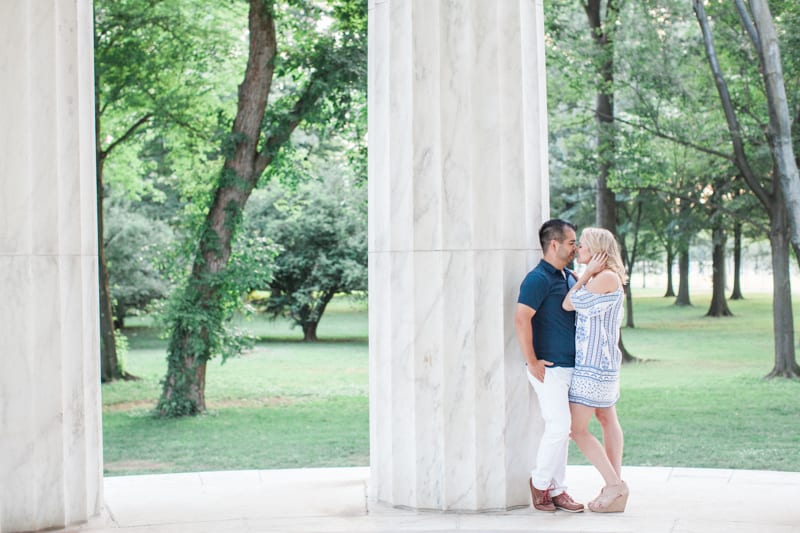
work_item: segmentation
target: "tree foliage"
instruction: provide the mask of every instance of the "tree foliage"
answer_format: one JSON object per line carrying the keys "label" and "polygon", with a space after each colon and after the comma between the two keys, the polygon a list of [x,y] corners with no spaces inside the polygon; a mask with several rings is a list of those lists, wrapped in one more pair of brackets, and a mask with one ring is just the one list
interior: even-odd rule
{"label": "tree foliage", "polygon": [[335,294],[367,290],[367,227],[365,187],[354,185],[352,177],[343,175],[340,168],[331,167],[323,178],[309,180],[294,189],[274,183],[264,193],[253,198],[247,214],[249,231],[273,240],[278,249],[269,286],[271,294],[264,304],[265,310],[275,316],[287,316],[302,329],[305,341],[317,341],[316,329],[327,306]]}
{"label": "tree foliage", "polygon": [[171,245],[174,238],[171,228],[161,220],[146,217],[121,204],[108,206],[107,223],[105,227],[104,243],[109,269],[111,290],[114,297],[113,306],[118,329],[123,327],[125,318],[130,311],[145,311],[151,302],[167,297],[171,288],[162,270],[165,261],[164,255]]}

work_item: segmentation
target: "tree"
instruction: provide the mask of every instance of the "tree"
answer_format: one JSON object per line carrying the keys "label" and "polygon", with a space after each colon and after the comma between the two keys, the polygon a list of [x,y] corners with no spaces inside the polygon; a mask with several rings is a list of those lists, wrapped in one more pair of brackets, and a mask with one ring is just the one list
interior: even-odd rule
{"label": "tree", "polygon": [[288,316],[303,330],[304,341],[316,341],[318,325],[328,304],[335,294],[367,290],[367,229],[365,188],[354,186],[351,179],[330,172],[330,167],[324,181],[313,179],[299,186],[296,192],[280,186],[256,209],[248,210],[249,225],[257,225],[263,236],[271,238],[278,248],[270,284],[271,296],[266,300],[265,309],[274,316]]}
{"label": "tree", "polygon": [[[633,270],[635,264],[638,258],[639,248],[639,239],[643,213],[644,203],[644,194],[634,194],[634,199],[633,204],[628,210],[629,204],[623,204],[620,206],[625,213],[628,220],[629,221],[625,232],[619,232],[620,250],[623,261],[629,272]],[[627,328],[635,328],[632,296],[630,283],[625,285],[626,302],[626,309],[625,314]],[[628,243],[628,236],[630,236],[632,243]]]}
{"label": "tree", "polygon": [[[687,50],[691,49],[697,37],[688,33],[688,25],[681,15],[685,10],[683,3],[661,1],[635,3],[637,24],[624,24],[622,28],[633,28],[632,35],[622,34],[621,41],[637,43],[620,56],[627,59],[629,66],[618,70],[624,74],[618,85],[627,88],[622,94],[628,100],[622,117],[615,120],[624,126],[620,131],[623,138],[626,134],[625,126],[694,150],[694,158],[703,153],[719,158],[719,152],[712,147],[718,134],[714,129],[716,111],[707,107],[709,85],[704,82],[697,65],[687,59]],[[686,229],[685,216],[703,205],[698,200],[702,192],[708,188],[715,190],[717,186],[707,181],[708,173],[702,168],[689,168],[676,174],[684,177],[679,180],[667,178],[666,182],[682,183],[672,194],[680,208],[675,219]],[[678,251],[681,282],[676,304],[689,306],[689,239],[698,229],[675,233]],[[738,221],[752,213],[737,212],[733,214],[729,206],[715,205],[716,211],[722,216],[735,215]],[[666,193],[668,189],[661,187],[661,192]]]}
{"label": "tree", "polygon": [[733,288],[729,300],[742,300],[744,297],[741,288],[742,244],[742,223],[738,221],[734,223],[734,234],[733,257],[734,265]]}
{"label": "tree", "polygon": [[[673,269],[679,254],[679,250],[689,250],[689,242],[692,236],[702,229],[706,219],[700,220],[703,215],[688,207],[696,204],[694,197],[695,190],[694,161],[686,148],[652,134],[648,149],[639,157],[661,160],[664,164],[663,168],[656,168],[648,174],[641,172],[636,167],[631,175],[625,177],[625,182],[646,194],[647,199],[643,207],[643,216],[647,227],[664,252],[667,281],[664,297],[675,297]],[[688,301],[688,267],[681,278],[686,297]]]}
{"label": "tree", "polygon": [[[588,187],[585,179],[590,173],[595,206],[594,223],[613,230],[626,254],[626,266],[632,274],[637,256],[651,251],[638,249],[638,230],[646,230],[637,214],[649,212],[653,206],[642,202],[641,190],[652,186],[651,180],[664,179],[653,156],[647,153],[647,140],[635,135],[625,138],[619,125],[619,115],[625,113],[625,107],[634,105],[637,95],[630,76],[646,63],[664,65],[651,56],[639,54],[635,44],[647,40],[652,43],[657,32],[648,33],[635,18],[630,18],[640,3],[627,3],[620,1],[584,1],[580,3],[589,22],[589,32],[581,32],[575,21],[575,2],[562,2],[551,0],[545,10],[548,46],[548,81],[551,113],[551,173],[557,202],[565,201],[567,212],[581,214]],[[636,183],[624,174],[647,158],[653,159],[646,165],[647,183]],[[595,126],[590,128],[586,119],[586,100],[595,99],[591,111]],[[629,285],[626,289],[628,303],[633,302]],[[633,315],[629,304],[628,320],[632,322]],[[635,62],[629,58],[641,58]]]}
{"label": "tree", "polygon": [[[596,187],[596,225],[607,229],[617,236],[617,220],[616,195],[609,187],[608,181],[613,169],[613,159],[615,154],[614,97],[614,39],[622,0],[606,0],[605,21],[602,15],[602,0],[584,0],[582,4],[588,20],[591,34],[598,51],[596,66],[598,70],[595,117],[597,124],[597,159],[598,163]],[[620,334],[619,344],[623,361],[628,362],[635,360],[625,347]],[[629,311],[632,312],[632,295],[629,283],[625,287]],[[628,314],[628,322],[632,324],[632,314]],[[631,265],[625,265],[630,270]]]}
{"label": "tree", "polygon": [[[106,170],[113,157],[138,140],[155,122],[171,120],[188,123],[193,107],[189,103],[203,93],[202,82],[184,77],[186,70],[207,71],[214,69],[203,67],[210,57],[201,51],[215,47],[216,41],[201,23],[205,18],[198,16],[199,2],[174,0],[98,0],[95,4],[95,111],[99,294],[101,346],[101,377],[103,382],[130,376],[120,368],[116,352],[114,329],[113,295],[109,285],[109,273],[104,245],[105,223],[104,199],[110,194]],[[142,178],[131,169],[118,165],[122,172],[112,173],[112,179],[118,184]]]}
{"label": "tree", "polygon": [[724,174],[710,180],[712,184],[711,193],[706,199],[706,209],[710,212],[708,217],[712,231],[712,298],[706,316],[715,317],[734,316],[727,303],[725,292],[726,275],[725,256],[727,237],[725,226],[725,219],[722,204],[728,188],[731,184],[729,179]]}
{"label": "tree", "polygon": [[657,190],[656,195],[656,201],[649,205],[645,216],[650,220],[649,224],[653,229],[655,237],[664,251],[665,265],[665,270],[667,274],[667,279],[664,297],[675,297],[673,269],[678,255],[679,244],[689,233],[686,229],[690,222],[679,219],[680,209],[680,198],[675,196],[674,191],[668,189],[671,180],[665,180],[666,190]]}
{"label": "tree", "polygon": [[724,229],[720,222],[714,222],[712,230],[713,251],[712,266],[712,299],[708,310],[705,316],[716,317],[722,317],[733,316],[726,299],[725,292],[726,275],[725,270],[725,250],[727,237]]}
{"label": "tree", "polygon": [[675,297],[673,269],[677,253],[677,249],[676,244],[678,236],[676,230],[678,226],[675,214],[677,211],[673,200],[662,193],[656,194],[660,199],[649,212],[645,215],[651,219],[650,224],[654,232],[654,238],[657,240],[664,252],[663,258],[666,275],[666,287],[663,297]]}
{"label": "tree", "polygon": [[[720,154],[735,165],[749,188],[762,204],[768,215],[770,223],[769,235],[772,257],[773,283],[773,314],[775,349],[775,365],[767,377],[800,377],[800,368],[796,361],[794,345],[794,330],[789,273],[789,247],[791,243],[789,228],[789,213],[783,197],[783,190],[779,183],[781,171],[777,167],[786,163],[776,159],[783,153],[772,147],[776,141],[774,134],[768,130],[767,135],[771,158],[771,169],[764,171],[765,163],[758,158],[758,154],[748,154],[744,140],[748,132],[740,122],[738,113],[718,58],[710,23],[701,0],[694,0],[694,10],[702,32],[705,51],[724,112],[733,152],[731,156]],[[743,24],[754,42],[757,38],[748,21],[748,16],[741,2],[737,0],[737,7]],[[758,173],[756,165],[762,166],[762,170]],[[770,179],[769,174],[774,174],[776,179]],[[749,109],[753,114],[757,110]]]}
{"label": "tree", "polygon": [[605,21],[602,15],[602,0],[587,0],[582,2],[588,21],[591,34],[598,51],[596,64],[598,77],[597,84],[595,118],[597,122],[597,158],[598,162],[596,192],[596,224],[616,234],[617,217],[616,212],[616,196],[608,186],[608,180],[613,168],[613,158],[615,151],[614,123],[614,41],[621,0],[606,0]]}
{"label": "tree", "polygon": [[740,185],[732,194],[732,203],[738,204],[735,210],[736,214],[733,221],[733,286],[729,300],[745,300],[742,291],[742,243],[745,236],[750,236],[755,230],[756,236],[766,234],[770,230],[761,223],[752,221],[764,218],[764,210],[752,194],[748,194],[748,190],[741,185],[742,179],[737,179]]}
{"label": "tree", "polygon": [[171,244],[173,239],[172,230],[162,221],[144,216],[123,205],[110,205],[108,211],[108,223],[105,227],[104,243],[109,269],[110,288],[114,296],[114,305],[115,327],[120,328],[124,327],[124,320],[130,310],[144,311],[152,301],[165,298],[169,294],[170,288],[166,279],[160,270],[163,261],[160,257]]}
{"label": "tree", "polygon": [[689,241],[684,241],[679,244],[678,255],[679,281],[679,287],[674,304],[677,306],[692,306],[691,301],[689,287],[690,259],[690,245]]}
{"label": "tree", "polygon": [[754,195],[749,193],[741,179],[736,177],[734,187],[725,203],[725,211],[729,214],[732,221],[730,229],[733,236],[733,244],[731,252],[733,259],[733,285],[729,300],[740,300],[744,299],[741,282],[741,272],[743,264],[742,258],[743,252],[743,239],[748,238],[756,238],[769,233],[767,218],[762,207]]}
{"label": "tree", "polygon": [[[163,416],[197,415],[205,410],[205,376],[207,362],[215,355],[230,356],[238,347],[227,334],[226,323],[237,305],[244,286],[229,267],[234,236],[239,228],[247,201],[262,175],[279,156],[279,152],[302,121],[317,118],[332,110],[345,114],[356,90],[363,90],[366,61],[366,3],[361,0],[335,0],[329,6],[310,1],[281,2],[269,0],[249,0],[248,26],[249,42],[247,65],[238,93],[237,111],[229,136],[223,140],[223,167],[209,195],[210,200],[203,223],[199,228],[193,264],[188,278],[173,300],[168,317],[170,336],[167,352],[167,370],[156,412]],[[288,82],[280,85],[287,92],[280,94],[275,78]],[[279,53],[279,34],[286,48]],[[275,100],[268,106],[271,94]]]}
{"label": "tree", "polygon": [[[669,228],[672,218],[666,209],[670,207],[670,202],[664,203],[670,183],[674,183],[671,154],[666,153],[671,147],[661,140],[636,130],[621,128],[617,132],[615,166],[610,182],[614,189],[617,200],[617,230],[624,262],[630,272],[635,271],[638,262],[642,258],[651,259],[655,250],[653,234],[664,237],[667,232],[657,227],[664,225]],[[630,283],[626,288],[626,327],[634,328],[634,310]]]}
{"label": "tree", "polygon": [[[618,101],[622,104],[615,118],[620,139],[635,139],[640,148],[630,157],[620,161],[615,173],[614,186],[630,190],[647,189],[657,193],[652,198],[663,203],[648,202],[645,209],[646,218],[656,218],[655,223],[661,222],[661,229],[656,231],[667,254],[669,280],[672,262],[678,258],[679,282],[676,304],[689,306],[689,244],[696,231],[692,215],[693,197],[702,186],[698,182],[701,175],[689,154],[666,136],[659,135],[662,130],[680,129],[703,133],[706,128],[693,112],[696,105],[693,96],[692,73],[686,73],[686,60],[680,54],[684,48],[685,32],[676,26],[669,10],[670,1],[626,3],[627,8],[622,14],[626,21],[618,30],[617,91]],[[668,285],[667,294],[674,293]],[[646,166],[639,161],[651,161]],[[659,217],[653,217],[654,212],[660,213]]]}
{"label": "tree", "polygon": [[[742,0],[735,0],[742,24],[756,49],[766,95],[769,118],[768,139],[776,174],[790,224],[792,245],[799,265],[800,263],[800,175],[794,150],[791,128],[792,119],[790,115],[784,80],[779,39],[767,0],[749,0],[750,13],[747,9]],[[788,15],[798,21],[798,11],[789,11]],[[779,373],[786,372],[782,368]]]}

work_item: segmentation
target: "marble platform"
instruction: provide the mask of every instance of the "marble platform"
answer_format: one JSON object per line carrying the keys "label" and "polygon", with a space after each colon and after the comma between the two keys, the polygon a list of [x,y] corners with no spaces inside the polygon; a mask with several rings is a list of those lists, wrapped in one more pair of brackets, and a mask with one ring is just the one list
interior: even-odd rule
{"label": "marble platform", "polygon": [[[63,533],[274,533],[415,532],[419,533],[446,532],[536,532],[735,533],[787,533],[800,531],[800,506],[796,504],[800,489],[800,472],[789,473],[764,471],[669,468],[626,467],[624,473],[632,492],[625,514],[597,514],[541,513],[528,508],[492,513],[449,513],[408,511],[367,503],[368,468],[351,468],[239,471],[141,476],[113,477],[105,479],[106,506],[102,515],[84,526],[59,531]],[[586,466],[569,466],[568,473],[571,495],[584,502],[593,497],[601,482],[594,470]]]}

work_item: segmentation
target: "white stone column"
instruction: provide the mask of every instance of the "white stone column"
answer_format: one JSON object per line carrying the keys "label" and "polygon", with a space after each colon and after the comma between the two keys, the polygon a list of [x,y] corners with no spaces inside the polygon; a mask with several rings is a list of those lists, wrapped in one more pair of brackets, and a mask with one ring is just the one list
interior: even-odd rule
{"label": "white stone column", "polygon": [[533,436],[542,426],[514,334],[513,317],[520,280],[539,258],[538,227],[549,216],[546,107],[542,0],[369,0],[369,251],[371,500],[416,509],[480,511],[530,505],[527,481],[536,451]]}
{"label": "white stone column", "polygon": [[31,531],[81,522],[100,512],[102,483],[97,284],[92,7],[91,0],[5,0],[0,3],[0,531]]}

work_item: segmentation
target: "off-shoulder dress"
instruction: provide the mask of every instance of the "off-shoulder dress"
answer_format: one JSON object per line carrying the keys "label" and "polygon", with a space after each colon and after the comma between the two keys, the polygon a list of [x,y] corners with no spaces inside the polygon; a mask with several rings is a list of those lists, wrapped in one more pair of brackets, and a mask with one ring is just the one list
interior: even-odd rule
{"label": "off-shoulder dress", "polygon": [[621,284],[617,290],[606,294],[593,293],[584,287],[577,290],[570,298],[576,312],[576,363],[569,394],[569,401],[592,407],[609,407],[614,405],[619,397],[619,384],[621,360],[621,352],[618,346],[623,312],[624,291]]}

